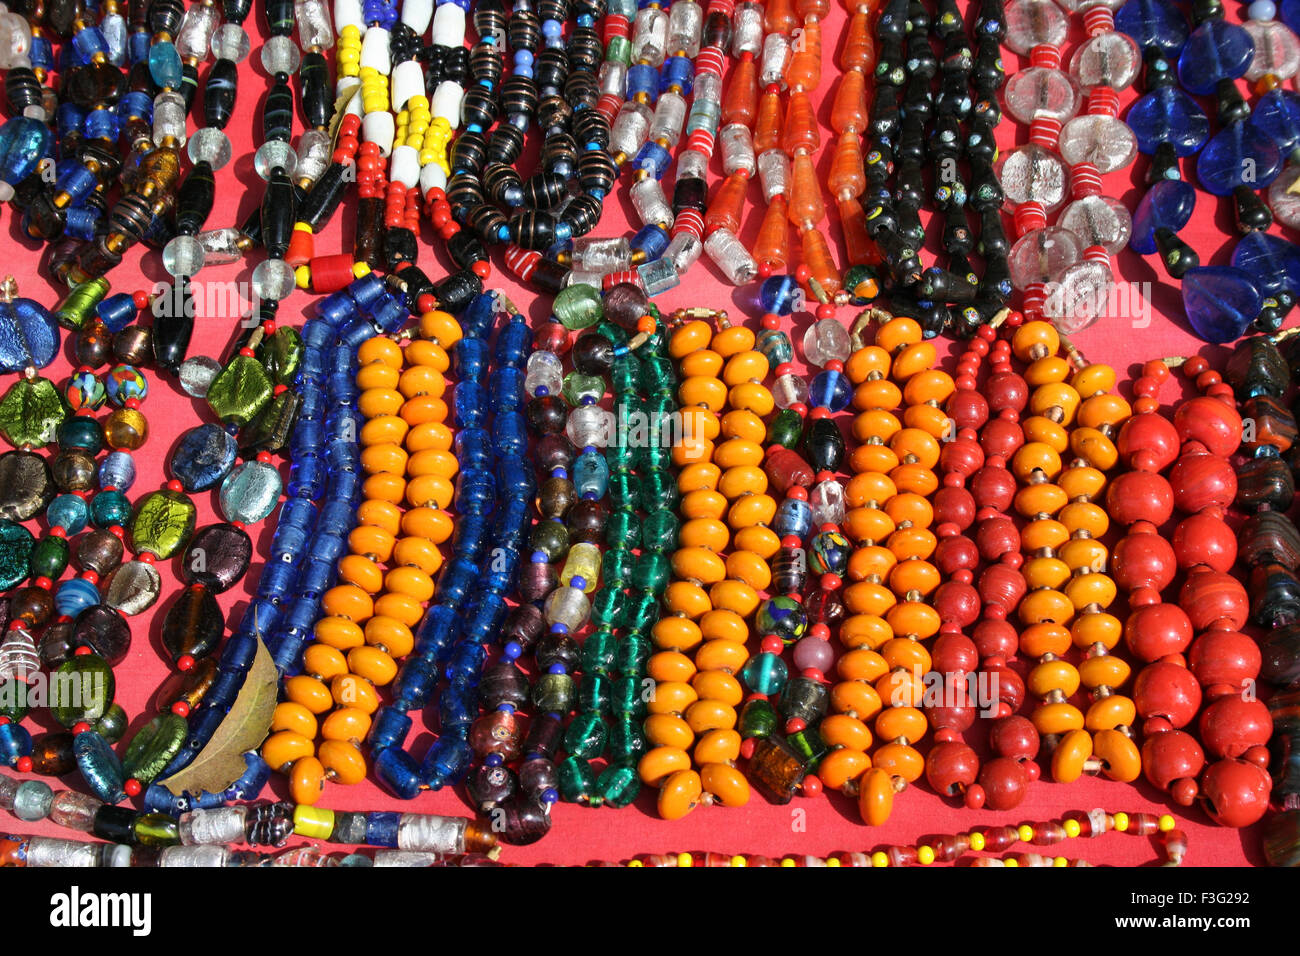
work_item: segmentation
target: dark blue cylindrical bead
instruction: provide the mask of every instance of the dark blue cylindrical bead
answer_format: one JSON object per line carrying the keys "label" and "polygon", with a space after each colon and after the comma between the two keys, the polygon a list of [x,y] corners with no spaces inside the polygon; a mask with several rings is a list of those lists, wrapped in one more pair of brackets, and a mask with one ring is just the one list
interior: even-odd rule
{"label": "dark blue cylindrical bead", "polygon": [[381,784],[396,796],[406,800],[414,799],[421,791],[420,768],[409,754],[397,747],[391,747],[375,754],[373,762],[376,775]]}
{"label": "dark blue cylindrical bead", "polygon": [[522,368],[531,350],[532,332],[526,323],[512,321],[503,326],[497,337],[493,357],[498,365],[515,368]]}
{"label": "dark blue cylindrical bead", "polygon": [[366,814],[366,828],[365,841],[367,845],[383,847],[396,847],[398,830],[401,814],[394,812],[383,812],[375,811]]}
{"label": "dark blue cylindrical bead", "polygon": [[394,707],[384,705],[376,713],[368,739],[371,748],[378,752],[393,746],[399,746],[406,740],[413,723],[412,718]]}

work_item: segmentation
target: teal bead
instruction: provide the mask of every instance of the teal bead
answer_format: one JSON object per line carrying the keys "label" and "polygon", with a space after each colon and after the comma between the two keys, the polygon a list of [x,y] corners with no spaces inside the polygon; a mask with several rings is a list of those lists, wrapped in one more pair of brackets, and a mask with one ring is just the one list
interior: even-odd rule
{"label": "teal bead", "polygon": [[183,78],[183,67],[180,55],[171,41],[155,41],[151,45],[149,50],[148,65],[150,76],[159,87],[175,90],[180,88]]}
{"label": "teal bead", "polygon": [[574,756],[570,756],[560,763],[557,769],[557,778],[561,800],[572,803],[590,803],[594,799],[598,802],[595,790],[595,772],[585,759]]}
{"label": "teal bead", "polygon": [[602,570],[605,587],[621,587],[628,579],[636,563],[636,556],[627,547],[617,546],[607,550],[603,558]]}
{"label": "teal bead", "polygon": [[120,762],[107,740],[92,730],[75,734],[73,747],[79,770],[90,789],[101,801],[110,804],[117,804],[126,798],[124,784],[126,779]]}
{"label": "teal bead", "polygon": [[82,449],[93,455],[101,451],[104,446],[103,428],[96,419],[87,415],[73,415],[64,419],[57,429],[57,441],[61,448],[75,448]]}
{"label": "teal bead", "polygon": [[616,471],[611,475],[609,487],[609,495],[612,504],[615,508],[635,510],[640,507],[640,478],[635,474],[628,471]]}
{"label": "teal bead", "polygon": [[658,592],[651,590],[634,591],[629,594],[624,608],[623,619],[625,627],[639,631],[649,630],[658,619],[660,613]]}
{"label": "teal bead", "polygon": [[[640,519],[633,508],[620,506],[611,512],[605,528],[607,546],[612,549],[617,548],[635,549],[641,545],[641,528]],[[614,481],[618,476],[611,476],[611,490]]]}
{"label": "teal bead", "polygon": [[68,566],[70,547],[66,537],[46,535],[37,542],[31,553],[29,567],[31,578],[46,578],[52,581],[57,580]]}
{"label": "teal bead", "polygon": [[677,483],[666,470],[657,469],[646,475],[642,483],[641,492],[642,505],[648,511],[668,510],[677,508],[680,498]]}
{"label": "teal bead", "polygon": [[661,590],[665,588],[671,574],[670,560],[661,550],[644,551],[640,556],[630,579],[631,586],[644,590]]}
{"label": "teal bead", "polygon": [[623,395],[635,395],[639,390],[641,383],[641,371],[636,363],[628,362],[616,362],[611,372],[611,385],[616,394]]}
{"label": "teal bead", "polygon": [[131,516],[131,505],[125,493],[115,490],[103,490],[95,494],[90,503],[91,521],[97,528],[106,529],[115,526],[124,526],[129,523]]}
{"label": "teal bead", "polygon": [[584,711],[575,715],[566,730],[564,738],[564,747],[572,756],[586,760],[598,759],[604,751],[607,734],[603,720],[599,714],[591,711]]}
{"label": "teal bead", "polygon": [[28,576],[30,565],[30,557],[35,545],[34,537],[27,528],[7,519],[0,519],[0,590],[11,590]]}
{"label": "teal bead", "polygon": [[51,527],[61,527],[69,535],[74,535],[85,529],[90,519],[90,506],[87,500],[79,495],[69,493],[60,495],[53,500],[46,511],[46,517]]}
{"label": "teal bead", "polygon": [[647,699],[653,693],[654,681],[637,675],[626,674],[614,681],[612,697],[612,708],[615,713],[639,719],[643,718],[647,711]]}
{"label": "teal bead", "polygon": [[584,681],[584,688],[590,675],[609,674],[614,665],[617,643],[617,639],[610,629],[602,629],[591,632],[583,642],[581,656],[581,668],[584,674],[589,676]]}
{"label": "teal bead", "polygon": [[649,640],[639,633],[627,633],[619,645],[615,654],[615,665],[619,673],[625,676],[639,676],[643,671],[649,658],[653,652],[653,646]]}
{"label": "teal bead", "polygon": [[775,654],[765,652],[750,658],[740,672],[741,679],[752,692],[769,696],[778,695],[787,683],[789,675],[787,665],[781,657]]}
{"label": "teal bead", "polygon": [[621,714],[612,719],[609,729],[609,737],[607,745],[607,755],[611,764],[620,761],[636,761],[648,748],[648,741],[645,735],[642,720]]}
{"label": "teal bead", "polygon": [[662,392],[670,390],[675,386],[677,379],[676,373],[671,360],[664,356],[658,355],[644,357],[641,364],[641,373],[647,392]]}
{"label": "teal bead", "polygon": [[756,350],[763,354],[768,360],[770,367],[774,368],[778,365],[793,362],[794,352],[792,344],[787,334],[779,329],[763,329],[758,335],[755,341]]}
{"label": "teal bead", "polygon": [[666,552],[676,550],[681,521],[671,509],[660,509],[653,511],[647,515],[642,527],[642,547],[649,550]]}
{"label": "teal bead", "polygon": [[605,453],[607,463],[612,471],[626,470],[633,465],[636,453],[634,449],[623,443],[607,445]]}
{"label": "teal bead", "polygon": [[579,687],[577,702],[578,710],[593,712],[603,716],[608,713],[611,701],[611,680],[606,676],[596,673],[584,675]]}
{"label": "teal bead", "polygon": [[641,790],[641,784],[634,761],[621,761],[608,765],[599,775],[596,782],[596,790],[604,804],[616,808],[623,808],[633,803]]}
{"label": "teal bead", "polygon": [[622,625],[622,617],[626,601],[625,592],[620,589],[606,587],[597,594],[592,602],[591,613],[591,620],[596,627],[616,627]]}

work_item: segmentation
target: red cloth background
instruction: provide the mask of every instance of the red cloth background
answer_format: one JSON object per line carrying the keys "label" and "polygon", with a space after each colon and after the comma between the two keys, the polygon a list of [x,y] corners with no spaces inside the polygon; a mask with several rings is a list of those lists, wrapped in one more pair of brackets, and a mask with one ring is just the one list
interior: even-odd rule
{"label": "red cloth background", "polygon": [[[1199,808],[1177,809],[1145,781],[1130,785],[1086,777],[1071,785],[1035,782],[1022,806],[1011,812],[968,811],[938,798],[922,781],[899,796],[887,826],[865,828],[852,801],[840,795],[797,799],[788,806],[772,806],[756,793],[745,808],[701,807],[680,822],[659,821],[652,792],[644,791],[634,806],[621,811],[557,805],[551,834],[532,847],[506,849],[503,862],[572,864],[681,850],[785,855],[873,849],[892,843],[916,843],[928,835],[957,832],[976,825],[999,825],[1054,818],[1072,809],[1173,812],[1190,837],[1189,865],[1242,865],[1263,863],[1257,832],[1217,828]],[[1114,259],[1120,280],[1136,284],[1152,305],[1150,324],[1127,316],[1105,319],[1074,338],[1091,360],[1109,362],[1119,370],[1125,396],[1142,360],[1200,353],[1220,366],[1228,350],[1203,346],[1188,330],[1177,285],[1167,281],[1159,263],[1126,250]],[[238,104],[229,129],[236,159],[217,173],[218,195],[208,228],[240,224],[260,202],[263,187],[252,167],[255,144],[261,142],[261,103],[270,82],[257,56],[265,30],[256,12],[247,26],[255,41],[252,55],[240,67]],[[117,699],[132,717],[131,733],[154,715],[153,696],[168,672],[158,640],[162,619],[175,594],[172,562],[163,562],[164,598],[131,623],[136,637],[128,658],[117,667]],[[142,408],[153,430],[147,444],[136,456],[139,473],[132,499],[166,481],[165,465],[181,431],[212,418],[206,403],[190,399],[150,372],[151,391]],[[752,324],[757,321],[756,286],[732,288],[705,257],[690,270],[682,285],[655,300],[662,311],[701,305],[726,309]],[[459,792],[428,793],[411,802],[397,801],[368,780],[357,786],[328,785],[319,806],[343,810],[376,809],[462,814],[469,809]],[[52,306],[66,292],[44,277],[40,248],[21,233],[18,216],[10,208],[3,213],[6,242],[4,272],[16,277],[22,294]],[[1235,240],[1230,203],[1201,193],[1196,215],[1182,235],[1208,265],[1228,262]],[[824,25],[822,84],[814,95],[824,142],[817,166],[824,177],[833,153],[830,113],[847,18],[843,5],[834,3]],[[1148,866],[1161,855],[1151,839],[1112,835],[1096,841],[1067,841],[1056,852],[1095,863]],[[208,315],[201,293],[191,354],[221,357],[236,334],[239,317],[231,310]],[[166,277],[158,252],[136,248],[110,276],[115,291],[147,289]],[[514,282],[497,254],[491,286],[503,289],[534,323],[547,318],[550,302]],[[254,532],[258,556],[244,583],[221,598],[234,624],[253,590],[271,534],[266,522]],[[315,243],[318,255],[351,249],[356,193]],[[1106,192],[1133,207],[1141,195],[1148,158],[1140,156],[1127,170],[1105,177]],[[607,205],[596,235],[630,234],[634,216],[624,188]],[[443,246],[425,220],[420,264],[436,280],[450,268]],[[197,282],[249,282],[254,260],[203,270]],[[299,291],[280,307],[280,321],[297,324],[315,307],[315,297]],[[761,190],[752,184],[741,237],[752,242],[763,213]],[[999,128],[998,144],[1004,150],[1027,140],[1027,129],[1008,117]],[[50,823],[24,824],[10,817],[0,825],[16,832],[74,836]],[[72,366],[70,341],[46,375],[62,387]],[[196,495],[200,527],[217,519],[215,491]],[[827,225],[836,261],[842,261],[844,244],[833,212]],[[797,350],[812,317],[806,313],[793,316],[790,330]],[[1179,378],[1166,385],[1161,400],[1169,404],[1190,393]],[[1008,75],[1028,64],[1007,49],[1003,58]],[[429,737],[419,729],[410,736],[419,757],[427,746]],[[285,778],[276,776],[269,793],[286,798]],[[721,151],[713,160],[711,188],[721,179]],[[1077,22],[1067,49],[1067,60],[1082,35]],[[38,714],[26,722],[35,731],[50,724]],[[1120,94],[1125,109],[1137,94],[1131,89]],[[985,734],[977,726],[970,739],[981,747]],[[859,310],[844,308],[839,318],[850,322]],[[190,122],[203,116],[200,98]],[[77,774],[65,785],[84,788]]]}

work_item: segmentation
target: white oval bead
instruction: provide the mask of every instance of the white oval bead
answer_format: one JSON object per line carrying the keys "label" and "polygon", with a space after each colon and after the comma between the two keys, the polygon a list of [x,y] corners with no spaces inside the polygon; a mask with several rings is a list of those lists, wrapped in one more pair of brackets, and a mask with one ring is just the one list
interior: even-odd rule
{"label": "white oval bead", "polygon": [[367,28],[363,37],[360,64],[362,68],[369,67],[374,69],[382,75],[388,75],[391,71],[391,60],[389,48],[390,34],[388,30],[377,26]]}
{"label": "white oval bead", "polygon": [[443,80],[436,88],[433,95],[431,106],[431,111],[434,118],[443,118],[447,120],[453,130],[459,128],[461,102],[463,97],[463,88],[457,83],[450,80]]}
{"label": "white oval bead", "polygon": [[415,187],[419,180],[419,164],[418,151],[413,147],[405,145],[400,145],[393,148],[390,162],[389,179],[394,182],[400,182],[409,189]]}
{"label": "white oval bead", "polygon": [[363,117],[363,141],[377,144],[380,149],[381,156],[386,158],[391,153],[395,132],[395,121],[392,113],[384,111],[368,113]]}
{"label": "white oval bead", "polygon": [[426,196],[433,188],[446,190],[447,178],[445,171],[435,163],[430,163],[420,168],[419,183],[421,193]]}
{"label": "white oval bead", "polygon": [[433,0],[404,0],[401,13],[401,22],[411,28],[417,36],[422,36],[427,28],[433,15]]}
{"label": "white oval bead", "polygon": [[436,44],[449,47],[458,47],[463,44],[466,30],[466,18],[465,11],[455,3],[445,3],[437,7],[433,17],[432,41]]}
{"label": "white oval bead", "polygon": [[334,0],[333,9],[334,25],[336,30],[340,31],[347,26],[355,26],[359,31],[365,28],[363,17],[363,5],[362,0]]}
{"label": "white oval bead", "polygon": [[391,82],[391,101],[395,110],[401,111],[412,97],[425,95],[424,79],[421,63],[417,60],[406,60],[393,68]]}

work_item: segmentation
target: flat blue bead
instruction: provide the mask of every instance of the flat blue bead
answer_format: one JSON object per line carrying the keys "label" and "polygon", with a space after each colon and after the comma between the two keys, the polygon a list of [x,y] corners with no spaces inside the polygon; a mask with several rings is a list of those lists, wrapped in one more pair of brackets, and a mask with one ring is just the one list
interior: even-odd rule
{"label": "flat blue bead", "polygon": [[1134,213],[1130,247],[1139,254],[1150,255],[1159,252],[1154,236],[1158,229],[1167,228],[1175,232],[1181,230],[1190,220],[1196,204],[1196,190],[1191,184],[1181,180],[1165,180],[1156,183],[1143,195]]}
{"label": "flat blue bead", "polygon": [[9,302],[0,302],[0,372],[17,372],[29,366],[43,368],[50,364],[58,352],[60,341],[59,327],[52,313],[32,300],[22,298]]}
{"label": "flat blue bead", "polygon": [[1213,94],[1218,83],[1225,79],[1236,79],[1244,75],[1254,54],[1254,41],[1243,27],[1217,19],[1209,19],[1199,25],[1190,35],[1179,58],[1178,71],[1180,80],[1187,91],[1195,95],[1207,96]]}
{"label": "flat blue bead", "polygon": [[278,469],[267,463],[253,461],[243,463],[229,473],[222,482],[219,497],[219,505],[225,520],[253,524],[268,516],[274,509],[279,500],[282,484]]}
{"label": "flat blue bead", "polygon": [[1256,131],[1271,140],[1283,154],[1289,154],[1300,145],[1300,95],[1293,91],[1278,88],[1265,93],[1256,103],[1248,123]]}
{"label": "flat blue bead", "polygon": [[1172,142],[1176,154],[1181,157],[1193,154],[1203,146],[1209,135],[1209,120],[1199,105],[1184,92],[1174,87],[1165,87],[1138,98],[1124,119],[1134,132],[1140,150],[1146,154],[1154,153],[1157,146],[1164,142]]}
{"label": "flat blue bead", "polygon": [[171,456],[170,470],[187,492],[197,492],[213,487],[222,481],[234,466],[238,455],[238,445],[234,437],[223,428],[214,424],[205,424],[185,431]]}
{"label": "flat blue bead", "polygon": [[1248,233],[1239,240],[1233,252],[1231,265],[1251,276],[1262,296],[1274,296],[1283,291],[1300,292],[1300,247],[1280,237],[1256,231]]}
{"label": "flat blue bead", "polygon": [[1198,180],[1207,191],[1220,196],[1229,195],[1238,185],[1247,185],[1254,189],[1263,188],[1273,181],[1281,171],[1283,164],[1282,154],[1274,142],[1249,124],[1242,122],[1230,124],[1212,137],[1198,157],[1196,169]]}
{"label": "flat blue bead", "polygon": [[125,777],[120,760],[104,737],[92,730],[76,734],[73,740],[73,749],[75,758],[84,780],[96,797],[107,804],[117,804],[126,798],[124,787]]}
{"label": "flat blue bead", "polygon": [[1258,289],[1245,272],[1229,266],[1203,266],[1189,270],[1183,279],[1182,289],[1185,312],[1194,332],[1212,345],[1232,342],[1241,337],[1262,309],[1262,298]]}
{"label": "flat blue bead", "polygon": [[1168,0],[1129,0],[1115,13],[1115,25],[1118,30],[1129,35],[1143,49],[1154,47],[1169,57],[1177,56],[1187,40],[1190,31],[1184,14]]}

